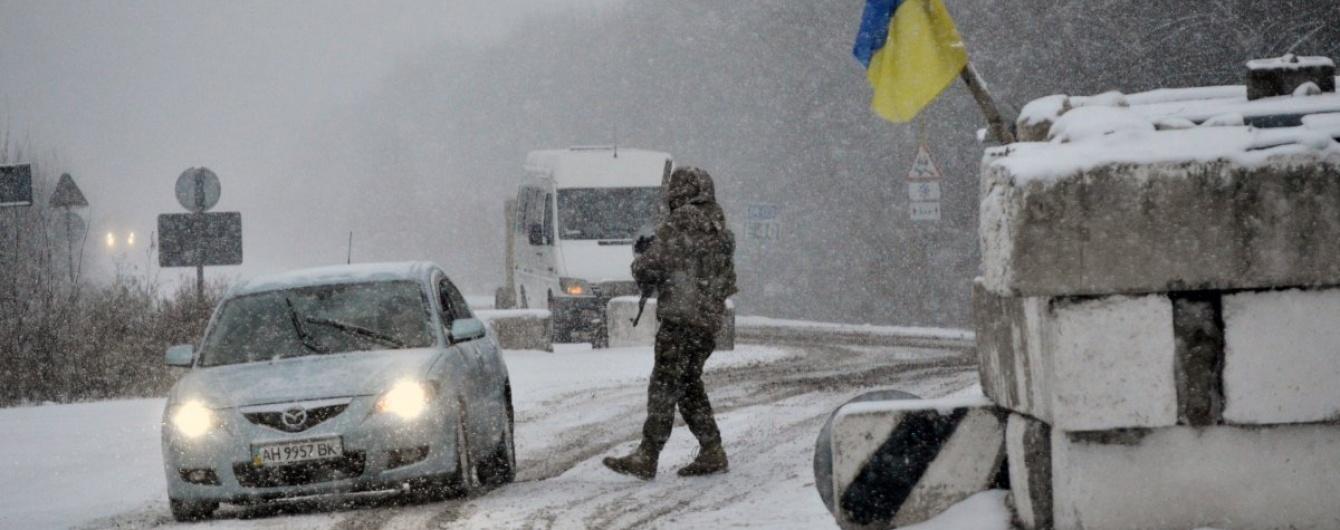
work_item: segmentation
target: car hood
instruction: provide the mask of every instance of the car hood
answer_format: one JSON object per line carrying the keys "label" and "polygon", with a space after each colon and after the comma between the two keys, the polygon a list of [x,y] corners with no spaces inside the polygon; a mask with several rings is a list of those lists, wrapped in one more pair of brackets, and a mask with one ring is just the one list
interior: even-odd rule
{"label": "car hood", "polygon": [[259,362],[195,369],[175,384],[171,397],[174,402],[189,399],[200,399],[213,409],[328,398],[373,395],[386,391],[394,382],[403,378],[423,378],[441,353],[437,348],[367,351],[299,357],[267,362]]}

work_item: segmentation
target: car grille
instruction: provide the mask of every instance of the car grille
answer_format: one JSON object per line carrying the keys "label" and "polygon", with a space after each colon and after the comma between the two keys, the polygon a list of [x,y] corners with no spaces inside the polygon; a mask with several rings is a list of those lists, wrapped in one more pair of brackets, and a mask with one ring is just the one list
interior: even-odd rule
{"label": "car grille", "polygon": [[258,467],[249,462],[235,463],[233,467],[235,476],[242,487],[261,488],[305,485],[358,477],[364,472],[366,458],[364,452],[350,452],[339,458],[270,467]]}
{"label": "car grille", "polygon": [[295,433],[307,430],[337,415],[345,410],[349,404],[346,403],[305,409],[305,420],[294,425],[286,424],[283,417],[286,412],[280,411],[252,412],[243,414],[246,419],[255,425],[261,425],[285,432]]}

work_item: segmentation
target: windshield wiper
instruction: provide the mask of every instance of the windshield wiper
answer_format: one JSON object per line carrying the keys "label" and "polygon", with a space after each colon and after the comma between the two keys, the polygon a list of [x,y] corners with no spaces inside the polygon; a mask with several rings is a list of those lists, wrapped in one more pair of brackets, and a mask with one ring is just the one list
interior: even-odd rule
{"label": "windshield wiper", "polygon": [[371,339],[378,342],[398,348],[403,348],[407,345],[402,341],[389,335],[357,325],[330,319],[311,317],[305,317],[305,322],[314,324],[325,325],[361,338]]}
{"label": "windshield wiper", "polygon": [[299,316],[297,311],[289,298],[285,296],[285,301],[288,307],[292,324],[302,345],[307,349],[315,353],[322,354],[329,353],[329,349],[323,346],[308,332],[303,323],[303,318]]}

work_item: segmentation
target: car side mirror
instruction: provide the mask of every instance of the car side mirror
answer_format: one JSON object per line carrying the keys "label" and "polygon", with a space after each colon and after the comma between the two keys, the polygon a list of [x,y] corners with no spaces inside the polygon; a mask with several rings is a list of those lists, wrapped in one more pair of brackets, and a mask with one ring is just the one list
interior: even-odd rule
{"label": "car side mirror", "polygon": [[193,345],[187,344],[173,346],[167,349],[165,357],[166,365],[173,367],[182,367],[189,368],[193,365],[194,355],[194,350]]}
{"label": "car side mirror", "polygon": [[463,319],[458,319],[452,322],[450,334],[453,343],[461,342],[483,338],[486,334],[486,330],[483,321],[473,318],[465,318]]}
{"label": "car side mirror", "polygon": [[536,223],[528,226],[528,241],[531,246],[542,246],[546,244],[543,228],[542,224]]}

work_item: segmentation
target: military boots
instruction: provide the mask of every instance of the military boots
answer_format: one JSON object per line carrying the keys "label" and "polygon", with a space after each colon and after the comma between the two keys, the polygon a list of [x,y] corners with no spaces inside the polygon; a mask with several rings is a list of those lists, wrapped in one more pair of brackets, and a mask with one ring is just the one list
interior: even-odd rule
{"label": "military boots", "polygon": [[607,457],[603,460],[603,464],[610,469],[618,473],[632,476],[644,480],[650,480],[654,479],[657,471],[658,459],[657,455],[639,447],[632,453],[623,457]]}
{"label": "military boots", "polygon": [[728,472],[728,460],[723,447],[719,444],[715,444],[710,447],[702,448],[693,462],[678,470],[678,476],[696,476]]}

